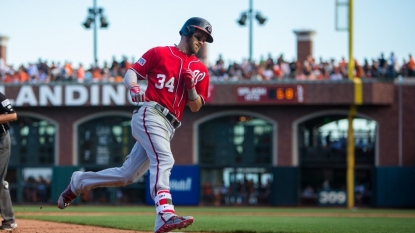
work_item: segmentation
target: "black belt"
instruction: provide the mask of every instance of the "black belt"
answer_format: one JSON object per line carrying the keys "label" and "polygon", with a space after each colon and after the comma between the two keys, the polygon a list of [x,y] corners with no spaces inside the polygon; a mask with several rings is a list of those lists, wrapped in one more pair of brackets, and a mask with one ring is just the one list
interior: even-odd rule
{"label": "black belt", "polygon": [[166,119],[170,122],[172,126],[176,129],[181,126],[181,122],[177,120],[177,119],[173,114],[168,111],[168,109],[159,104],[155,104],[154,108],[157,110],[166,117]]}

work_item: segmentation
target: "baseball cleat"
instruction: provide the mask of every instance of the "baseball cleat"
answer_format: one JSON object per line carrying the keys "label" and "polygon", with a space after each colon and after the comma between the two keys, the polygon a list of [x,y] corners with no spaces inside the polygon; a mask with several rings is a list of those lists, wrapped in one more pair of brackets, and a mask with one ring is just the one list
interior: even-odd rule
{"label": "baseball cleat", "polygon": [[71,188],[71,184],[69,184],[67,188],[62,192],[58,199],[57,205],[58,203],[58,208],[63,209],[70,205],[72,202],[77,196],[72,192]]}
{"label": "baseball cleat", "polygon": [[174,216],[169,219],[169,220],[165,222],[165,224],[159,228],[156,232],[157,233],[162,233],[169,232],[173,230],[185,228],[192,224],[194,222],[194,218],[191,216],[184,216],[182,217],[178,216]]}
{"label": "baseball cleat", "polygon": [[0,230],[11,231],[15,229],[17,229],[17,223],[13,220],[3,220],[1,226],[0,225]]}

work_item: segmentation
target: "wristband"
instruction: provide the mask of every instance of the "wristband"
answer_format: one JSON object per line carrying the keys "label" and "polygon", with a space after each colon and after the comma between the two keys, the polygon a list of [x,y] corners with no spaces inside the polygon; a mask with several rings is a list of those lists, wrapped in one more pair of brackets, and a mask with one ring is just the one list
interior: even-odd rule
{"label": "wristband", "polygon": [[193,89],[188,90],[188,99],[189,101],[193,101],[197,100],[199,96],[195,89],[196,88],[191,88]]}

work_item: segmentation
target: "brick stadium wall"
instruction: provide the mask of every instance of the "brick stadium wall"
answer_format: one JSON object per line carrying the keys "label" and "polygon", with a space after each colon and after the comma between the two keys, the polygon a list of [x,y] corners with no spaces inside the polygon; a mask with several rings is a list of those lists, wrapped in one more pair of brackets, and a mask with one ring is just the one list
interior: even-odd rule
{"label": "brick stadium wall", "polygon": [[[236,100],[236,84],[227,84],[215,85],[215,92],[211,102],[197,113],[191,113],[188,108],[183,118],[182,127],[177,130],[172,142],[171,147],[177,164],[194,164],[193,147],[198,146],[193,143],[193,127],[195,122],[200,119],[215,114],[219,114],[225,111],[245,111],[254,112],[274,120],[278,125],[278,136],[274,142],[277,147],[278,166],[292,166],[293,157],[292,142],[292,124],[298,119],[317,112],[334,110],[348,112],[350,104],[354,102],[353,84],[346,82],[342,83],[330,82],[326,83],[312,82],[303,84],[305,88],[304,103],[284,104],[241,103]],[[399,87],[390,83],[364,83],[363,92],[364,104],[358,107],[358,113],[377,122],[378,126],[378,136],[377,147],[378,151],[377,166],[399,166],[399,107],[398,103],[399,97]],[[22,106],[15,107],[19,114],[25,112],[44,116],[59,123],[59,165],[71,165],[74,156],[73,127],[74,122],[86,116],[105,111],[114,111],[130,114],[133,108],[130,104],[124,106],[96,106],[56,107],[50,106],[44,107]],[[404,166],[415,166],[415,120],[415,106],[412,102],[415,98],[415,84],[406,84],[402,86],[403,111],[403,155],[402,160]],[[16,91],[20,88],[14,85],[10,88],[6,87],[7,98],[16,98]],[[263,86],[263,84],[249,84],[253,86]],[[282,84],[269,84],[273,86]]]}
{"label": "brick stadium wall", "polygon": [[311,41],[298,41],[297,44],[297,60],[301,62],[305,61],[309,55],[313,55],[313,42]]}

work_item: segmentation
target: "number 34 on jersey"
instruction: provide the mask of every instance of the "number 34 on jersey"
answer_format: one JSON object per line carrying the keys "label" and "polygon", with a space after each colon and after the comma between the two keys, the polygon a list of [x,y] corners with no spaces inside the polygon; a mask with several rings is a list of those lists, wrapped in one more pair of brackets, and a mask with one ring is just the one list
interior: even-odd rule
{"label": "number 34 on jersey", "polygon": [[[157,74],[156,78],[157,80],[156,84],[155,82],[155,86],[157,89],[161,89],[165,88],[169,91],[167,92],[174,92],[175,87],[175,83],[176,77],[172,77],[168,79],[167,79],[165,74]],[[204,72],[200,72],[199,70],[195,70],[194,72],[196,76],[196,83],[202,80],[203,80],[206,75],[206,73]]]}

